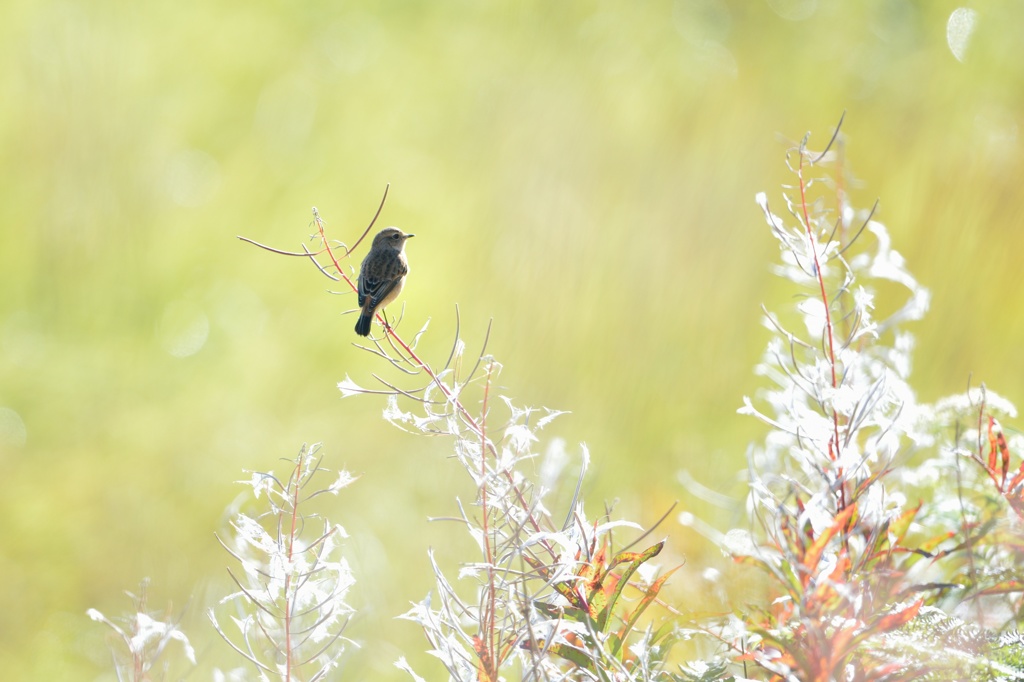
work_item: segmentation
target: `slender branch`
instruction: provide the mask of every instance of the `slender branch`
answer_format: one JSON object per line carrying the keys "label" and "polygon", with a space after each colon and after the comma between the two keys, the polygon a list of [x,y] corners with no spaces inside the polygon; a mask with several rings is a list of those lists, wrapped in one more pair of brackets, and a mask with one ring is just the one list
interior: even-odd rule
{"label": "slender branch", "polygon": [[240,240],[254,245],[265,250],[279,255],[314,258],[324,252],[326,250],[323,250],[313,253],[305,249],[303,252],[295,252],[287,251],[271,247],[244,236],[239,235],[235,237]]}
{"label": "slender branch", "polygon": [[[819,286],[825,320],[825,332],[828,344],[828,355],[831,377],[831,385],[834,390],[838,388],[835,351],[834,331],[831,318],[830,303],[818,254],[817,243],[811,223],[806,192],[807,184],[804,175],[804,167],[806,156],[806,137],[801,146],[797,172],[803,221],[809,241],[814,263],[814,270]],[[838,411],[833,400],[831,408],[833,427],[833,434],[828,453],[832,461],[840,460],[841,453],[839,432],[840,428]],[[846,508],[846,492],[844,484],[840,490],[840,509]],[[837,478],[842,478],[842,468],[837,471]]]}
{"label": "slender branch", "polygon": [[[284,584],[285,611],[284,616],[286,668],[286,674],[285,679],[290,681],[292,677],[293,654],[291,638],[292,634],[291,630],[293,613],[293,607],[297,600],[291,589],[293,577],[291,570],[286,572]],[[287,555],[288,565],[292,565],[298,519],[299,497],[300,488],[299,483],[302,474],[301,469],[305,457],[299,456],[296,461],[293,479],[290,483],[293,494],[291,507],[290,530],[288,540]]]}

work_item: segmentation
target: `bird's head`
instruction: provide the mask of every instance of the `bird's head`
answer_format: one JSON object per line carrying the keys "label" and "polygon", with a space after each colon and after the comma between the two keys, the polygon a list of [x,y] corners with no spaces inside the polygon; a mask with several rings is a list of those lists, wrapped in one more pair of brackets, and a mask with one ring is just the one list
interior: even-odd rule
{"label": "bird's head", "polygon": [[384,248],[392,248],[396,250],[402,250],[406,240],[416,235],[404,233],[398,227],[387,227],[380,231],[374,238],[372,248],[380,246]]}

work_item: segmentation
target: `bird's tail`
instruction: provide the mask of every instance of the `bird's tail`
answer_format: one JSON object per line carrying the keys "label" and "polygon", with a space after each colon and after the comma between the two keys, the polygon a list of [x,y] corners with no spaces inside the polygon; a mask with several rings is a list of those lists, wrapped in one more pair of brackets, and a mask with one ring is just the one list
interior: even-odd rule
{"label": "bird's tail", "polygon": [[372,316],[364,313],[359,317],[355,326],[355,331],[357,334],[365,337],[369,335],[371,328],[372,320]]}

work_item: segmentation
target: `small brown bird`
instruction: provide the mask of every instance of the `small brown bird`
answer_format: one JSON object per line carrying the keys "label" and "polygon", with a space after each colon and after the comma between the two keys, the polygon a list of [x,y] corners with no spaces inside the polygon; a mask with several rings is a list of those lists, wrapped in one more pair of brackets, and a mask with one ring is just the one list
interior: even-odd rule
{"label": "small brown bird", "polygon": [[400,294],[409,270],[407,259],[403,251],[406,240],[414,235],[404,233],[396,227],[387,227],[379,232],[374,238],[370,251],[362,262],[358,282],[358,303],[361,310],[359,318],[355,326],[356,333],[362,336],[369,336],[372,321],[377,311],[381,310]]}

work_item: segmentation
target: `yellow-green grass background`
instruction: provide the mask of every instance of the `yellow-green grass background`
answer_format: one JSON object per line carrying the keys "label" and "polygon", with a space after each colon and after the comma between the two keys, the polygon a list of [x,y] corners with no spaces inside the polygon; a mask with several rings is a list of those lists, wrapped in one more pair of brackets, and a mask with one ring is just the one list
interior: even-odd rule
{"label": "yellow-green grass background", "polygon": [[[269,254],[234,239],[237,234],[293,250],[310,235],[311,206],[318,207],[333,237],[349,242],[362,232],[388,183],[392,184],[380,222],[414,232],[402,330],[408,337],[432,319],[420,349],[434,363],[447,357],[458,303],[469,354],[477,353],[488,319],[495,319],[489,349],[503,364],[501,391],[521,404],[571,410],[545,433],[589,446],[594,461],[583,492],[592,515],[617,498],[617,513],[650,524],[673,503],[724,526],[742,521],[742,506],[720,511],[689,495],[677,477],[681,470],[739,501],[745,448],[764,428],[734,411],[760,384],[751,370],[767,340],[759,306],[790,306],[795,292],[770,274],[778,252],[753,199],[763,189],[781,212],[787,142],[809,131],[823,145],[843,111],[855,204],[881,199],[879,214],[916,276],[935,294],[930,315],[919,324],[914,384],[925,401],[964,389],[970,377],[1018,402],[1024,401],[1024,288],[1020,284],[1024,204],[1021,126],[1024,121],[1024,3],[976,3],[977,23],[961,63],[946,42],[953,2],[800,0],[600,2],[158,2],[8,0],[0,9],[0,481],[0,667],[6,679],[113,679],[103,628],[84,617],[91,606],[113,617],[130,607],[123,593],[148,575],[155,609],[172,603],[201,657],[188,679],[209,679],[212,668],[242,665],[205,622],[204,610],[229,589],[226,554],[214,541],[246,470],[272,469],[306,442],[324,441],[325,465],[363,475],[327,509],[351,533],[345,549],[359,580],[349,600],[359,611],[346,634],[364,645],[344,657],[344,679],[403,679],[391,662],[404,653],[428,679],[444,679],[414,624],[391,619],[429,591],[428,545],[450,566],[475,558],[455,527],[427,523],[474,495],[443,440],[409,436],[382,421],[380,397],[340,398],[335,383],[348,375],[365,384],[382,363],[353,347],[353,298],[328,295],[331,284],[308,263]],[[695,604],[699,572],[719,555],[672,517],[658,531],[688,566],[676,581],[678,608]]]}

